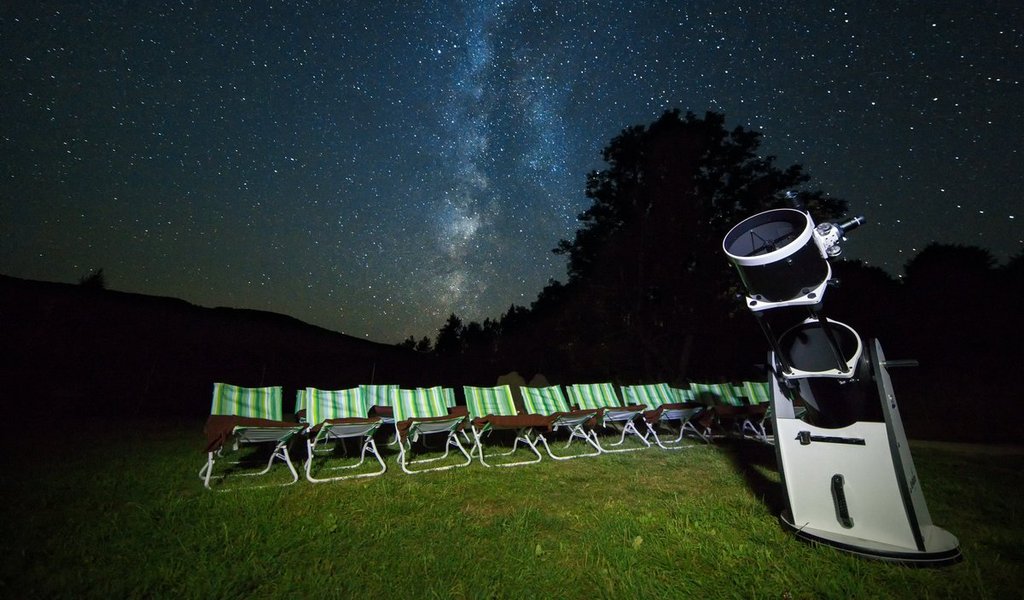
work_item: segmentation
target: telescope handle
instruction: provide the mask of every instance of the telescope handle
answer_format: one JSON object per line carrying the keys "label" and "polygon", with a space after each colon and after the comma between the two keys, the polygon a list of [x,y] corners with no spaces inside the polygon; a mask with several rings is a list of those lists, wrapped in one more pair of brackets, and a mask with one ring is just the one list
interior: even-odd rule
{"label": "telescope handle", "polygon": [[905,359],[903,360],[887,360],[882,363],[883,367],[890,368],[917,367],[919,366],[919,362],[915,359]]}

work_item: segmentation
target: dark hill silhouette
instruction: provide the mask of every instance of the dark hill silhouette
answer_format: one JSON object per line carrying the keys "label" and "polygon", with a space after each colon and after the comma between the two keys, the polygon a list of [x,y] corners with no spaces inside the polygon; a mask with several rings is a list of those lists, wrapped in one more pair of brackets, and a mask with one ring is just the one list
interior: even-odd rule
{"label": "dark hill silhouette", "polygon": [[373,382],[417,386],[462,383],[468,374],[457,372],[454,362],[395,346],[371,342],[321,328],[281,314],[245,309],[199,307],[180,299],[121,292],[80,285],[43,282],[0,276],[0,324],[3,346],[0,368],[3,384],[0,391],[10,415],[36,413],[154,415],[208,415],[212,382],[221,381],[247,386],[278,385],[285,386],[285,412],[291,412],[294,390],[308,386],[335,389]]}

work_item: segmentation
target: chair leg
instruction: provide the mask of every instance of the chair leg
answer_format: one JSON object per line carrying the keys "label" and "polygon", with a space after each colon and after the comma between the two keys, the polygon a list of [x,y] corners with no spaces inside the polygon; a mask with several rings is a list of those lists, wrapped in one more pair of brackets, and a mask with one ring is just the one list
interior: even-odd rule
{"label": "chair leg", "polygon": [[[299,476],[291,460],[287,447],[289,440],[277,442],[273,450],[265,468],[261,471],[254,473],[241,473],[237,475],[242,477],[266,475],[271,469],[275,458],[284,461],[292,476],[292,480],[286,483],[251,486],[247,486],[243,489],[258,489],[272,487],[281,487],[291,485],[298,481]],[[204,488],[212,490],[210,483],[212,478],[213,467],[215,463],[214,452],[208,452],[207,462],[198,474],[204,480]],[[221,492],[236,491],[236,488],[216,490]]]}
{"label": "chair leg", "polygon": [[[472,457],[462,445],[456,432],[453,431],[448,433],[444,452],[443,456],[426,459],[414,460],[408,460],[408,453],[411,452],[411,443],[407,440],[405,444],[400,444],[399,462],[403,471],[408,474],[417,474],[427,472],[445,470],[467,466],[472,462]],[[447,458],[452,447],[457,448],[466,459],[466,462],[436,467],[416,469],[411,469],[410,465],[429,463],[443,460]]]}
{"label": "chair leg", "polygon": [[473,426],[473,432],[475,439],[475,447],[478,451],[478,456],[481,463],[487,467],[506,467],[517,466],[536,463],[541,461],[542,457],[535,443],[530,440],[522,431],[517,431],[511,450],[507,452],[493,455],[499,457],[508,456],[516,452],[520,441],[524,442],[536,456],[536,459],[497,464],[488,464],[485,459],[481,433]]}
{"label": "chair leg", "polygon": [[654,425],[650,423],[645,423],[649,431],[650,437],[651,435],[659,448],[666,450],[680,450],[695,447],[695,446],[683,444],[685,428],[685,424],[681,426],[679,435],[673,441],[664,442],[661,440]]}
{"label": "chair leg", "polygon": [[363,442],[361,446],[359,460],[356,464],[328,467],[329,470],[353,469],[362,465],[365,461],[368,450],[375,458],[380,466],[380,470],[354,474],[319,478],[312,476],[312,466],[316,446],[319,440],[315,439],[307,439],[307,455],[305,465],[305,478],[312,483],[320,483],[350,479],[378,476],[386,472],[386,465],[378,451],[376,445],[371,436],[363,436]]}
{"label": "chair leg", "polygon": [[568,455],[556,455],[551,449],[546,438],[543,434],[538,434],[537,438],[544,446],[548,455],[553,459],[558,460],[568,460],[576,458],[597,456],[601,454],[602,450],[600,446],[591,435],[580,426],[577,425],[570,428],[570,436],[564,448],[567,449],[571,444],[574,439],[578,438],[594,447],[595,452],[584,452]]}
{"label": "chair leg", "polygon": [[210,479],[212,474],[213,466],[215,462],[214,455],[214,451],[209,451],[207,461],[201,469],[198,476],[204,481],[204,486],[206,489],[210,489]]}
{"label": "chair leg", "polygon": [[609,446],[619,446],[623,444],[627,434],[631,434],[636,435],[639,440],[644,444],[644,448],[632,448],[610,449],[602,447],[602,451],[606,453],[612,453],[636,451],[650,447],[651,444],[645,438],[636,428],[632,420],[625,422],[621,433],[620,440],[617,442],[609,444]]}

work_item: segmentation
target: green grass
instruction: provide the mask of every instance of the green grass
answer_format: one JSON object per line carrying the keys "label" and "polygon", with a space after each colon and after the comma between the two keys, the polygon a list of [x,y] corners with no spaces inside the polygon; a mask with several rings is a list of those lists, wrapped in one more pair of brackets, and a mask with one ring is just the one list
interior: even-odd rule
{"label": "green grass", "polygon": [[802,543],[783,531],[774,518],[782,499],[771,449],[753,444],[723,444],[670,453],[659,449],[505,469],[487,469],[476,463],[463,469],[407,477],[399,470],[389,449],[389,472],[378,478],[225,493],[206,492],[196,474],[203,461],[201,424],[136,423],[26,432],[6,442],[6,462],[0,482],[5,515],[0,524],[0,596],[21,598],[98,597],[252,598],[313,597],[518,598],[880,598],[1017,598],[1024,587],[1024,528],[1017,494],[1024,486],[1018,451],[987,452],[964,446],[915,445],[914,455],[934,521],[959,537],[965,561],[943,569],[912,569],[862,559]]}

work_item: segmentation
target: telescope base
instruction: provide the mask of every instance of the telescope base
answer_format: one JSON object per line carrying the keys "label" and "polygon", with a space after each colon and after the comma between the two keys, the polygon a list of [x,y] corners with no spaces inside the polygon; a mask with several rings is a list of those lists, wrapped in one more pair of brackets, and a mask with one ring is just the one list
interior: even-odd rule
{"label": "telescope base", "polygon": [[[797,389],[781,385],[778,378],[772,382],[772,403],[775,446],[781,481],[786,492],[786,506],[780,519],[783,526],[802,539],[863,557],[916,566],[943,566],[960,561],[959,543],[954,536],[933,524],[905,434],[883,351],[878,340],[872,340],[869,346],[870,362],[867,371],[859,374],[858,380],[842,383],[823,378],[804,378]],[[864,393],[874,395],[882,414],[882,421],[867,420],[856,421],[841,427],[821,427],[796,417],[792,399],[802,394],[806,403],[824,407],[824,400],[844,400],[840,386],[861,386]],[[813,390],[808,379],[831,383]]]}
{"label": "telescope base", "polygon": [[779,520],[783,527],[791,532],[798,538],[811,543],[827,546],[861,557],[896,563],[904,566],[921,567],[941,567],[954,564],[963,559],[957,538],[945,530],[935,526],[926,526],[922,532],[925,538],[925,550],[921,551],[845,535],[834,532],[816,529],[805,524],[801,526],[793,523],[789,511],[784,511]]}

